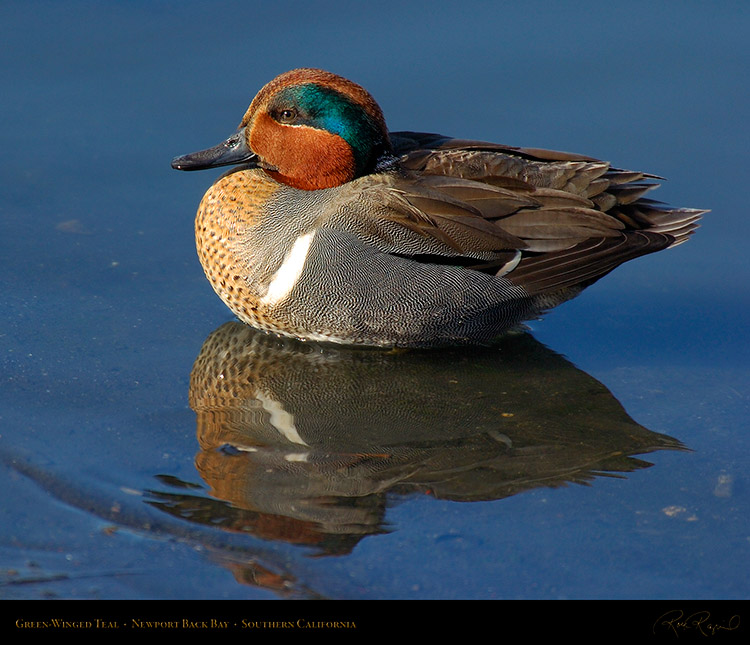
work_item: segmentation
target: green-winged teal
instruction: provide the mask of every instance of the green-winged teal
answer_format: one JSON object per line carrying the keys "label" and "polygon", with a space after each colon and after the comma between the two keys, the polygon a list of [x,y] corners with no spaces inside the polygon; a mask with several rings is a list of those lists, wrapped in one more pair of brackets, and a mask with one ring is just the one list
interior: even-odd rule
{"label": "green-winged teal", "polygon": [[235,134],[214,148],[174,159],[173,168],[191,170],[241,164],[218,179],[203,197],[196,219],[197,250],[205,272],[217,294],[242,321],[258,328],[303,339],[381,346],[421,346],[485,342],[573,296],[625,261],[686,241],[704,210],[670,208],[642,196],[657,184],[655,175],[615,169],[609,163],[579,155],[471,141],[417,132],[388,132],[380,107],[365,89],[347,79],[318,69],[297,69],[278,76],[257,93]]}

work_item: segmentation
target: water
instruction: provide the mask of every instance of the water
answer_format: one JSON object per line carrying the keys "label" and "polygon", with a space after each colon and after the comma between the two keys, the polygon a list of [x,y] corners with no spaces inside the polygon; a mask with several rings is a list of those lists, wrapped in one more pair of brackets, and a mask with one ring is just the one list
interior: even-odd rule
{"label": "water", "polygon": [[[589,3],[468,4],[435,10],[432,4],[379,3],[371,9],[334,1],[316,6],[239,3],[81,3],[27,2],[0,6],[2,102],[2,388],[0,395],[3,519],[0,529],[0,596],[7,599],[208,599],[747,598],[750,561],[747,330],[750,274],[743,247],[749,233],[742,191],[747,184],[748,10],[743,3],[634,3],[615,8]],[[191,218],[214,174],[178,174],[168,167],[172,156],[212,145],[231,133],[256,90],[278,73],[297,66],[322,66],[364,84],[380,102],[391,127],[580,152],[669,177],[657,197],[675,204],[713,209],[688,245],[631,262],[546,317],[504,349],[404,357],[305,347],[302,351],[250,337],[237,382],[217,384],[215,358],[193,365],[206,339],[232,317],[211,291],[195,256]],[[310,462],[295,461],[289,445],[269,437],[277,430],[296,432],[309,449]],[[206,404],[223,386],[232,395],[220,404]],[[230,325],[217,334],[249,333]]]}

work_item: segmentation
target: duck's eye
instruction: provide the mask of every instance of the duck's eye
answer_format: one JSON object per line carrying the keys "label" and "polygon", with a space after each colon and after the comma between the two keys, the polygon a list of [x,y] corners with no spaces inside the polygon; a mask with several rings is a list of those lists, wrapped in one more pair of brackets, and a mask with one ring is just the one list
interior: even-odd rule
{"label": "duck's eye", "polygon": [[281,110],[278,114],[278,118],[279,122],[284,123],[289,123],[293,122],[296,118],[297,114],[296,110],[290,108]]}

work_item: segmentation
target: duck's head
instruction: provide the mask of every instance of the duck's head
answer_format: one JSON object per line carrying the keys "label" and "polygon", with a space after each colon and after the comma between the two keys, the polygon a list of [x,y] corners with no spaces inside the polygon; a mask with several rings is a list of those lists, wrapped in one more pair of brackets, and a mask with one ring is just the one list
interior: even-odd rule
{"label": "duck's head", "polygon": [[362,87],[340,76],[319,69],[296,69],[278,76],[261,89],[248,108],[236,133],[218,146],[173,159],[172,167],[181,170],[196,170],[234,164],[248,164],[262,169],[278,181],[300,189],[311,190],[334,187],[372,172],[378,165],[391,156],[391,145],[382,111],[370,94]]}

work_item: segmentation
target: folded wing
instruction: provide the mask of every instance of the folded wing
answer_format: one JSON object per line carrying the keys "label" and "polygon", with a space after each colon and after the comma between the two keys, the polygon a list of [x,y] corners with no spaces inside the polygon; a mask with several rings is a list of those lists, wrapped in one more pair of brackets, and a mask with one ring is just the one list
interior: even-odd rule
{"label": "folded wing", "polygon": [[473,269],[505,276],[536,295],[590,284],[624,262],[686,241],[705,210],[672,208],[643,196],[660,185],[655,175],[612,168],[609,163],[574,154],[454,139],[426,133],[399,132],[391,134],[401,171],[376,188],[382,205],[381,216],[431,241],[440,252],[402,253],[420,261],[460,264]]}

